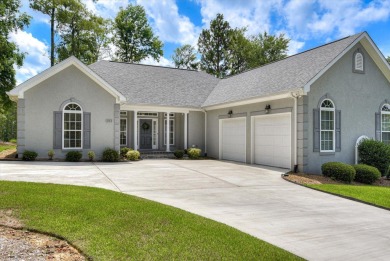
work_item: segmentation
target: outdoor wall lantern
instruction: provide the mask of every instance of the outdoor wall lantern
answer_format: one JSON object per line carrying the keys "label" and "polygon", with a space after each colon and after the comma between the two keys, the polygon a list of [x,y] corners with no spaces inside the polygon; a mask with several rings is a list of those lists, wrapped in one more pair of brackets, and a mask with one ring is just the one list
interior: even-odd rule
{"label": "outdoor wall lantern", "polygon": [[271,105],[267,104],[265,107],[265,113],[268,114],[269,113],[271,109]]}
{"label": "outdoor wall lantern", "polygon": [[231,117],[233,113],[233,111],[231,110],[229,110],[228,113],[229,118],[231,118]]}

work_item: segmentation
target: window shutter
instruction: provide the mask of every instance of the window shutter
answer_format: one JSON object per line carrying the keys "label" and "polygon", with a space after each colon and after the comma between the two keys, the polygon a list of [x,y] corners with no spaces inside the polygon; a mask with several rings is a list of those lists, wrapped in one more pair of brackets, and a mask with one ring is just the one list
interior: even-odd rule
{"label": "window shutter", "polygon": [[62,111],[55,111],[54,114],[54,127],[53,144],[53,149],[62,149]]}
{"label": "window shutter", "polygon": [[355,58],[355,70],[362,71],[364,70],[363,59],[363,55],[360,53],[356,53]]}
{"label": "window shutter", "polygon": [[379,112],[375,113],[375,138],[377,141],[381,141],[381,113],[377,113]]}
{"label": "window shutter", "polygon": [[91,113],[89,112],[84,112],[83,115],[83,148],[86,149],[90,149],[91,147]]}
{"label": "window shutter", "polygon": [[336,124],[335,133],[335,150],[338,152],[342,151],[341,150],[341,112],[340,110],[336,110],[335,113],[336,113],[335,118],[336,116],[335,126]]}
{"label": "window shutter", "polygon": [[320,150],[320,109],[313,109],[313,152],[319,152]]}

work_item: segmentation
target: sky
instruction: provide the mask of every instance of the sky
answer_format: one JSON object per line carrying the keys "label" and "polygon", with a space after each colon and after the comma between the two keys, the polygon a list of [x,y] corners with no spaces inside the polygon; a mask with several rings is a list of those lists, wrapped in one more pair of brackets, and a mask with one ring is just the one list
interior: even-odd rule
{"label": "sky", "polygon": [[[114,19],[120,7],[126,7],[129,3],[142,5],[145,9],[150,24],[154,32],[164,44],[164,55],[159,62],[150,59],[146,59],[141,63],[166,66],[173,66],[171,57],[175,48],[185,44],[190,44],[196,47],[197,40],[202,29],[209,28],[210,21],[215,18],[217,13],[222,13],[232,28],[239,28],[246,27],[248,36],[265,32],[278,35],[282,33],[290,39],[288,54],[292,55],[362,31],[367,31],[371,37],[385,56],[390,56],[390,0],[375,0],[371,1],[359,0],[176,0],[98,0],[97,4],[90,0],[83,0],[89,10],[102,17]],[[50,63],[49,58],[50,34],[49,17],[45,15],[30,9],[28,0],[22,0],[22,10],[33,17],[30,26],[24,30],[12,33],[10,39],[18,44],[20,50],[26,53],[24,65],[17,69],[17,82],[21,83],[49,67]]]}

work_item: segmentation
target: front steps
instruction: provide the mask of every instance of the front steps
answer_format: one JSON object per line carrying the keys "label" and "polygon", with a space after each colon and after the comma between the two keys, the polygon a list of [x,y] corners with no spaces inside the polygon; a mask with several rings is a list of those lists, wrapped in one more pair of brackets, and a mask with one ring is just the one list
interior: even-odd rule
{"label": "front steps", "polygon": [[175,157],[173,153],[174,152],[159,151],[140,151],[141,159],[161,159],[165,158],[170,159],[176,158]]}

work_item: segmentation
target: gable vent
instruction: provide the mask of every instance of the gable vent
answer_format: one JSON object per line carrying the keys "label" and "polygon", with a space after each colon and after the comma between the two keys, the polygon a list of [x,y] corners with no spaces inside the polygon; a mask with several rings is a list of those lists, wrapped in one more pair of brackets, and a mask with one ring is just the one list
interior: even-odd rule
{"label": "gable vent", "polygon": [[358,71],[364,71],[363,55],[359,52],[355,54],[355,70]]}

